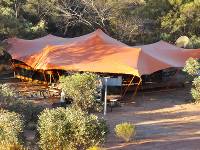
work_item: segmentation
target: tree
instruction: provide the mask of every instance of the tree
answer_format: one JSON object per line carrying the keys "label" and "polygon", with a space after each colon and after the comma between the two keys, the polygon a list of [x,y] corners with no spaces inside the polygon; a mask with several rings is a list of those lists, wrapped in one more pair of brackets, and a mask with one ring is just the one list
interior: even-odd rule
{"label": "tree", "polygon": [[3,0],[1,1],[0,2],[0,32],[1,38],[0,40],[7,39],[5,38],[16,36],[23,38],[32,38],[44,35],[45,34],[46,34],[44,25],[43,27],[41,21],[42,20],[39,20],[35,22],[32,19],[28,18],[27,20],[26,16],[26,12],[24,8],[26,8],[23,6],[26,6],[27,2],[26,0]]}
{"label": "tree", "polygon": [[63,36],[69,36],[73,37],[82,35],[95,30],[95,29],[100,28],[109,34],[114,36],[116,38],[127,43],[131,43],[138,32],[138,26],[141,26],[142,22],[139,18],[132,13],[132,11],[141,5],[145,4],[144,0],[72,0],[42,0],[38,1],[36,0],[32,1],[28,0],[26,5],[26,9],[32,14],[36,14],[41,18],[39,19],[44,19],[47,23],[47,30],[56,34]]}
{"label": "tree", "polygon": [[51,33],[59,36],[68,37],[73,37],[82,35],[93,31],[98,28],[100,28],[113,37],[121,41],[130,45],[135,45],[136,43],[145,44],[155,42],[161,39],[168,41],[175,42],[176,39],[181,36],[188,36],[191,42],[188,47],[198,48],[200,44],[200,31],[198,27],[200,22],[199,18],[200,16],[200,0],[2,0],[0,3],[0,40],[14,36],[31,39],[43,36],[48,33]]}
{"label": "tree", "polygon": [[200,20],[198,19],[200,16],[200,1],[196,0],[169,0],[169,4],[170,4],[172,8],[166,15],[161,18],[161,26],[164,31],[170,33],[172,39],[175,38],[176,40],[177,36],[183,35],[186,35],[191,36],[195,34],[199,36],[200,32],[198,29],[198,25],[200,22]]}

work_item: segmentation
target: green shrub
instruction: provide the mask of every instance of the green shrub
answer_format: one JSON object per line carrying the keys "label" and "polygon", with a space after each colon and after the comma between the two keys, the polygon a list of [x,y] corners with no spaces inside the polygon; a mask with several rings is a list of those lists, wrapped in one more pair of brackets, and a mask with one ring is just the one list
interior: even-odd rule
{"label": "green shrub", "polygon": [[105,150],[102,148],[97,146],[93,146],[87,149],[88,150]]}
{"label": "green shrub", "polygon": [[6,109],[10,111],[13,111],[22,115],[23,116],[23,120],[25,120],[25,124],[29,123],[30,122],[36,122],[38,119],[38,115],[44,108],[44,107],[37,105],[36,105],[32,102],[28,100],[24,100],[18,99],[16,97],[16,93],[14,89],[7,84],[0,84],[0,107]]}
{"label": "green shrub", "polygon": [[200,64],[199,60],[191,58],[189,58],[186,62],[186,64],[183,70],[183,71],[187,72],[190,77],[192,78],[193,82],[192,86],[193,84],[193,86],[191,90],[192,98],[193,96],[193,102],[199,102],[200,100],[200,76],[198,76],[199,70],[200,72]]}
{"label": "green shrub", "polygon": [[18,144],[20,141],[20,134],[22,133],[23,127],[23,122],[20,115],[14,112],[10,112],[6,110],[0,109],[0,144],[6,144],[4,143],[11,144]]}
{"label": "green shrub", "polygon": [[26,150],[22,145],[18,144],[15,144],[11,143],[13,144],[9,143],[1,142],[0,145],[0,150]]}
{"label": "green shrub", "polygon": [[0,84],[0,95],[3,97],[14,97],[16,94],[13,88],[11,87],[7,84]]}
{"label": "green shrub", "polygon": [[25,121],[25,125],[26,125],[30,122],[34,122],[36,123],[38,119],[38,115],[44,110],[44,107],[33,104],[33,102],[26,100],[19,100],[15,99],[11,100],[12,99],[7,99],[4,103],[2,107],[5,109],[16,112],[17,113],[19,113],[22,117],[23,115],[23,120]]}
{"label": "green shrub", "polygon": [[67,109],[62,108],[58,108],[56,109],[50,109],[52,110],[46,109],[44,110],[39,117],[38,129],[40,136],[40,142],[39,142],[41,149],[45,150],[60,149],[58,150],[69,149],[83,149],[83,150],[93,145],[96,145],[104,141],[107,131],[107,126],[105,125],[105,121],[101,120],[100,120],[94,115],[90,115],[84,112],[80,109],[67,108]]}
{"label": "green shrub", "polygon": [[193,35],[190,39],[190,41],[188,47],[189,48],[200,48],[200,37],[198,37],[195,35]]}
{"label": "green shrub", "polygon": [[38,120],[38,116],[40,113],[41,112],[42,112],[44,108],[41,106],[36,105],[31,102],[30,102],[26,100],[19,100],[14,103],[10,105],[9,105],[8,109],[16,112],[21,114],[24,118],[25,121],[28,122],[36,122]]}
{"label": "green shrub", "polygon": [[81,74],[77,73],[78,74],[70,75],[72,76],[61,77],[60,82],[62,88],[65,92],[66,94],[69,98],[73,99],[73,104],[72,102],[73,107],[77,107],[80,108],[85,111],[89,111],[94,109],[96,105],[95,97],[97,93],[97,84],[98,76],[94,74],[90,73],[85,73]]}
{"label": "green shrub", "polygon": [[193,98],[193,102],[200,102],[200,76],[198,77],[196,77],[193,82],[193,88],[191,89],[191,93]]}
{"label": "green shrub", "polygon": [[184,65],[183,71],[188,73],[188,74],[192,76],[196,76],[198,72],[198,71],[200,68],[200,64],[197,59],[191,58],[189,58],[186,62],[185,67]]}
{"label": "green shrub", "polygon": [[115,130],[116,136],[123,139],[124,140],[126,141],[124,142],[128,142],[130,141],[132,137],[134,137],[136,132],[135,127],[133,124],[129,123],[123,123],[116,125]]}

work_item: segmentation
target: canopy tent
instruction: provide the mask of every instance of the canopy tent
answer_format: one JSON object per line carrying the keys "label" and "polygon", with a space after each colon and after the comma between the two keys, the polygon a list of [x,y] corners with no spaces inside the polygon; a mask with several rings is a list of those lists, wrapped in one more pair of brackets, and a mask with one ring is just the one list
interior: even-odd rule
{"label": "canopy tent", "polygon": [[12,55],[13,59],[17,59],[25,63],[35,69],[42,69],[44,70],[59,69],[77,71],[100,72],[103,73],[110,73],[131,74],[139,77],[145,74],[150,74],[159,70],[171,67],[183,67],[186,60],[190,57],[200,58],[200,49],[183,49],[162,41],[152,44],[134,47],[131,47],[116,40],[110,37],[100,30],[96,30],[95,32],[80,37],[72,38],[66,38],[66,39],[49,35],[45,37],[39,39],[27,41],[18,39],[14,43],[12,40],[8,40],[11,46],[7,51]]}
{"label": "canopy tent", "polygon": [[59,37],[49,34],[49,35],[36,39],[32,40],[28,40],[16,38],[10,38],[6,40],[5,40],[8,44],[8,51],[11,55],[13,59],[20,60],[24,59],[22,58],[25,57],[30,56],[35,53],[38,52],[44,48],[48,45],[50,44],[55,45],[57,45],[65,43],[67,40],[68,42],[68,38],[65,38]]}
{"label": "canopy tent", "polygon": [[160,41],[155,43],[146,45],[136,46],[133,48],[141,48],[141,51],[138,60],[139,60],[138,63],[137,67],[139,68],[139,74],[142,75],[147,75],[155,72],[161,70],[172,67],[184,67],[186,60],[191,57],[196,58],[200,58],[200,49],[185,49],[177,47],[164,41]]}
{"label": "canopy tent", "polygon": [[98,33],[102,33],[100,36],[104,39],[105,39],[107,43],[121,45],[126,45],[112,38],[105,34],[99,29],[89,34],[78,37],[72,38],[64,38],[56,36],[49,34],[43,37],[36,39],[32,40],[28,40],[17,38],[10,38],[6,40],[5,40],[8,44],[9,46],[7,50],[11,54],[12,58],[17,60],[24,61],[22,60],[26,57],[28,57],[38,52],[41,52],[42,50],[43,49],[49,45],[59,45],[68,44],[72,43],[76,41],[77,43],[87,41],[85,40],[89,39]]}

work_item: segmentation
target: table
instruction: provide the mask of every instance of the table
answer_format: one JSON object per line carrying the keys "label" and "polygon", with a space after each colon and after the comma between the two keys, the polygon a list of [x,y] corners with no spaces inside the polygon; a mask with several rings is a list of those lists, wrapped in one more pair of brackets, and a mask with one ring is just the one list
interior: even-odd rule
{"label": "table", "polygon": [[115,106],[117,101],[119,100],[117,99],[110,99],[109,101],[110,103],[111,113],[112,111],[113,106]]}

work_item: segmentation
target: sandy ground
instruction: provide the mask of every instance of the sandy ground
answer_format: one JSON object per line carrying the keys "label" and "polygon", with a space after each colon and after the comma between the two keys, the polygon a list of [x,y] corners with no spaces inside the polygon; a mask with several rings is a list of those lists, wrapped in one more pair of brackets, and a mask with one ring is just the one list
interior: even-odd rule
{"label": "sandy ground", "polygon": [[[128,102],[123,103],[121,107],[114,108],[112,112],[109,111],[105,117],[101,114],[98,115],[105,118],[110,128],[110,132],[105,143],[103,147],[107,150],[200,150],[200,104],[192,104],[188,102],[191,99],[189,91],[189,88],[179,88],[158,92],[150,92],[138,93],[137,97],[130,99],[129,98],[125,99]],[[137,133],[135,138],[136,139],[129,143],[124,143],[122,140],[117,138],[114,133],[114,129],[115,125],[122,122],[130,122],[135,124]],[[28,141],[32,141],[35,137],[35,133],[31,130],[27,130],[24,134]],[[48,105],[52,100],[48,99],[44,100],[35,100],[35,103]],[[30,91],[30,88],[27,89]],[[58,98],[55,99],[59,100]]]}
{"label": "sandy ground", "polygon": [[[139,94],[134,100],[138,103],[125,103],[122,107],[114,108],[113,112],[109,112],[105,118],[110,126],[110,133],[105,144],[106,150],[164,150],[200,150],[200,104],[190,104],[186,101],[191,100],[189,92],[189,89],[178,88],[180,89],[174,89],[174,90],[158,92]],[[137,133],[134,141],[129,143],[122,143],[124,142],[116,137],[113,130],[116,124],[120,123],[122,122],[130,122],[135,124],[136,126]]]}

